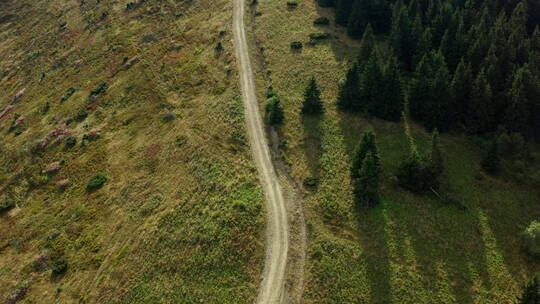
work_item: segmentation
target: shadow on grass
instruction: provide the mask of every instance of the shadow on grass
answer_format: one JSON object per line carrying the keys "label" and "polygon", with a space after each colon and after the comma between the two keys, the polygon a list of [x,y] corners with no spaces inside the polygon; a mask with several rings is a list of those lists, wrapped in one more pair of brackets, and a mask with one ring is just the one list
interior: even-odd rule
{"label": "shadow on grass", "polygon": [[321,139],[321,126],[323,119],[323,115],[315,115],[311,116],[307,115],[301,116],[301,120],[304,131],[303,145],[302,145],[306,158],[310,177],[318,179],[320,172],[320,158],[322,154]]}
{"label": "shadow on grass", "polygon": [[385,230],[386,220],[384,215],[385,207],[382,203],[372,208],[354,208],[357,215],[358,226],[360,227],[359,236],[364,249],[361,257],[365,262],[367,270],[367,276],[370,283],[371,296],[370,303],[392,303],[391,283],[390,255],[388,247],[388,235]]}

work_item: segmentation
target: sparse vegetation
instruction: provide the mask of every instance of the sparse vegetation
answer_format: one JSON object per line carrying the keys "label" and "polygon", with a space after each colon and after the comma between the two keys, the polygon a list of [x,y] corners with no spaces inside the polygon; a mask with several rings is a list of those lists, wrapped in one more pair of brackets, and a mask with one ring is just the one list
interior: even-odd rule
{"label": "sparse vegetation", "polygon": [[94,190],[96,190],[102,187],[108,180],[109,179],[108,176],[102,173],[97,173],[99,174],[94,175],[89,181],[87,185],[87,189],[91,191]]}

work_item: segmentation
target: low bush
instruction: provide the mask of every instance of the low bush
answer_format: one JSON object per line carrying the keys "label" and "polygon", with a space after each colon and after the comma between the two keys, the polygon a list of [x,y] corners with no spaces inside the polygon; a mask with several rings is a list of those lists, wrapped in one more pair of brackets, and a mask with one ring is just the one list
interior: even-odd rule
{"label": "low bush", "polygon": [[64,255],[60,253],[56,253],[56,254],[51,255],[48,265],[52,271],[52,275],[54,276],[58,276],[63,274],[67,271],[68,267],[68,264],[66,259]]}
{"label": "low bush", "polygon": [[328,18],[326,17],[320,17],[316,19],[315,18],[314,23],[316,25],[328,25],[330,22]]}
{"label": "low bush", "polygon": [[288,1],[287,3],[287,7],[290,8],[296,8],[298,5],[298,3],[294,1]]}
{"label": "low bush", "polygon": [[66,149],[67,149],[71,148],[75,146],[77,142],[77,138],[73,136],[71,136],[67,138],[65,144]]}
{"label": "low bush", "polygon": [[293,42],[292,41],[290,45],[292,49],[298,50],[302,48],[303,47],[302,42],[296,41]]}
{"label": "low bush", "polygon": [[8,200],[1,203],[0,204],[0,214],[4,213],[12,209],[16,206],[16,202],[13,200]]}
{"label": "low bush", "polygon": [[309,35],[309,38],[312,40],[322,40],[327,39],[331,36],[327,33],[313,33]]}
{"label": "low bush", "polygon": [[103,173],[99,173],[95,175],[89,180],[89,181],[87,185],[87,189],[90,191],[99,189],[100,188],[108,181],[108,177],[104,174]]}

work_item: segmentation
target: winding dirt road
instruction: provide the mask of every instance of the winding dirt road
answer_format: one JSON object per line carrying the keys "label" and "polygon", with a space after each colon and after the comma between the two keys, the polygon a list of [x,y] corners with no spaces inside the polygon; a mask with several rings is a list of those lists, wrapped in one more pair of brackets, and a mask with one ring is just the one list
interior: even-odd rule
{"label": "winding dirt road", "polygon": [[233,21],[234,38],[236,50],[244,104],[247,129],[254,160],[258,169],[261,183],[265,192],[267,203],[267,238],[266,257],[263,278],[257,300],[258,304],[275,303],[285,302],[284,281],[289,245],[289,232],[287,211],[283,194],[272,160],[270,150],[264,130],[264,125],[259,110],[256,94],[254,76],[249,55],[249,51],[244,24],[244,0],[233,0],[234,4]]}

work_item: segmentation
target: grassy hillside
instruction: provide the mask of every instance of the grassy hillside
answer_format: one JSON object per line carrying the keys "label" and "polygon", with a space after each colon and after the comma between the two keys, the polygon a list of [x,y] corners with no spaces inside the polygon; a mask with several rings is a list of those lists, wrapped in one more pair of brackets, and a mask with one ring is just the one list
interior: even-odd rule
{"label": "grassy hillside", "polygon": [[[503,177],[496,178],[486,175],[480,168],[480,150],[472,139],[461,135],[442,134],[446,170],[443,187],[467,210],[443,203],[430,196],[413,194],[398,187],[394,175],[400,162],[408,155],[408,144],[402,123],[391,123],[356,115],[343,114],[335,109],[335,102],[338,83],[357,54],[358,42],[347,38],[343,28],[314,26],[313,21],[321,15],[333,19],[333,10],[318,8],[313,0],[299,0],[297,8],[291,8],[281,1],[260,0],[256,10],[254,29],[260,55],[259,83],[261,87],[271,85],[281,97],[285,110],[285,123],[280,129],[284,159],[293,175],[300,183],[307,177],[319,178],[317,190],[304,189],[308,195],[305,201],[309,233],[309,248],[303,303],[512,303],[519,292],[522,284],[540,269],[540,264],[523,252],[519,234],[540,212],[538,174],[519,182]],[[373,209],[361,211],[354,209],[349,169],[351,154],[362,133],[369,128],[376,132],[383,168],[382,203]],[[321,118],[305,118],[300,115],[302,96],[308,77],[314,75],[320,84],[327,111]],[[421,127],[413,124],[412,133],[422,151],[428,150],[430,135]],[[330,32],[331,39],[309,44],[309,33]],[[292,51],[289,44],[300,40],[305,46],[299,51]],[[538,161],[530,166],[530,172],[538,172]],[[381,41],[379,46],[384,53],[385,44]]]}
{"label": "grassy hillside", "polygon": [[[263,194],[257,183],[256,169],[251,161],[243,121],[243,109],[239,95],[230,27],[231,1],[104,1],[92,0],[70,1],[23,1],[7,0],[0,2],[0,202],[14,204],[0,211],[0,301],[34,303],[239,303],[253,302],[262,267],[263,245]],[[102,186],[98,177],[93,186],[88,183],[95,175],[102,176]]]}

